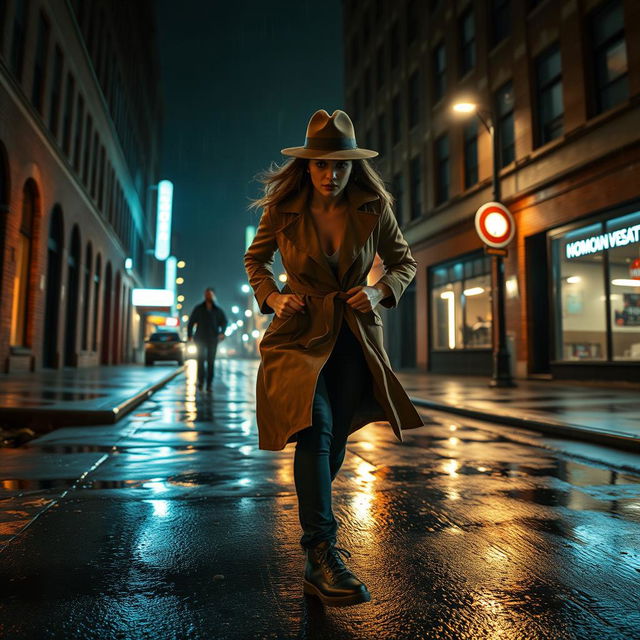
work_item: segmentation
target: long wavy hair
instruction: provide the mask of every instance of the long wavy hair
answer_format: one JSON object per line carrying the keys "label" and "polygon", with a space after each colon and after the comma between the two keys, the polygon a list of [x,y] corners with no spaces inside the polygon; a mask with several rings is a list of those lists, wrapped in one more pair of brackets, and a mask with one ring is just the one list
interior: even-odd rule
{"label": "long wavy hair", "polygon": [[[249,203],[248,209],[267,208],[276,205],[294,193],[298,192],[311,182],[311,177],[306,171],[310,160],[306,158],[290,157],[281,164],[272,163],[269,168],[261,172],[256,176],[256,180],[263,185],[263,195]],[[367,159],[353,159],[352,164],[352,169],[349,179],[349,184],[353,181],[360,187],[373,192],[380,196],[381,202],[381,211],[386,207],[392,207],[395,201],[392,195],[386,188],[384,182],[379,174]]]}

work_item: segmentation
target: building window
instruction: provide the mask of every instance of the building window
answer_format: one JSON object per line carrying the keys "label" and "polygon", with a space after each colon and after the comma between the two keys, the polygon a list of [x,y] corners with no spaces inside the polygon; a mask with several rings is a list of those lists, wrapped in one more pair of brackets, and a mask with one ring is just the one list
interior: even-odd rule
{"label": "building window", "polygon": [[58,132],[59,118],[63,76],[63,53],[59,46],[55,46],[53,75],[50,106],[49,113],[49,128],[53,136],[57,137]]}
{"label": "building window", "polygon": [[91,115],[87,114],[86,119],[84,147],[84,152],[83,171],[82,178],[85,186],[89,187],[90,173],[91,144],[93,132],[92,121]]}
{"label": "building window", "polygon": [[463,129],[464,143],[464,182],[465,190],[478,182],[478,154],[477,143],[478,135],[476,119],[472,119]]}
{"label": "building window", "polygon": [[354,34],[351,44],[350,50],[351,56],[351,63],[352,67],[356,67],[358,63],[358,43],[357,34]]}
{"label": "building window", "polygon": [[420,28],[420,3],[416,0],[409,0],[406,7],[407,33],[407,40],[410,45],[418,39]]}
{"label": "building window", "polygon": [[467,73],[475,66],[476,62],[475,27],[474,11],[470,9],[463,14],[459,21],[460,62],[460,76],[464,76]]}
{"label": "building window", "polygon": [[74,150],[74,167],[79,175],[81,164],[81,154],[83,134],[84,114],[84,100],[82,96],[78,95],[77,103]]}
{"label": "building window", "polygon": [[395,200],[395,213],[396,217],[400,224],[402,224],[403,218],[402,206],[403,196],[403,179],[402,174],[403,173],[399,172],[394,175],[392,181],[392,194]]}
{"label": "building window", "polygon": [[400,94],[396,94],[393,99],[392,104],[392,142],[394,146],[399,143],[401,139],[401,109]]}
{"label": "building window", "polygon": [[75,89],[75,82],[71,73],[68,73],[66,82],[65,99],[63,122],[63,134],[62,145],[64,153],[69,157],[71,145],[72,117],[73,117],[73,104]]}
{"label": "building window", "polygon": [[492,323],[490,257],[476,254],[430,268],[432,346],[433,350],[447,351],[469,349],[487,349],[492,347]]}
{"label": "building window", "polygon": [[4,41],[5,25],[7,14],[7,0],[0,0],[0,50],[4,51]]}
{"label": "building window", "polygon": [[511,5],[510,0],[489,0],[489,14],[490,36],[490,46],[494,47],[503,40],[510,34],[511,26]]}
{"label": "building window", "polygon": [[49,22],[45,15],[41,12],[39,16],[38,26],[38,30],[33,78],[32,95],[32,102],[34,106],[41,114],[43,113],[44,93],[46,81],[46,74],[48,58],[48,52],[50,32],[50,27]]}
{"label": "building window", "polygon": [[370,9],[366,11],[363,17],[363,42],[366,47],[369,44],[370,36],[371,10]]}
{"label": "building window", "polygon": [[372,94],[372,70],[370,66],[365,69],[364,76],[364,95],[365,109],[369,108],[371,104]]}
{"label": "building window", "polygon": [[436,204],[439,204],[449,199],[449,186],[450,182],[449,169],[449,142],[448,135],[444,134],[438,138],[435,142],[436,196]]}
{"label": "building window", "polygon": [[392,26],[390,36],[391,58],[391,69],[394,70],[399,66],[400,49],[399,26],[397,20]]}
{"label": "building window", "polygon": [[368,127],[365,133],[365,148],[370,149],[372,149],[374,145],[373,138],[373,132],[371,127]]}
{"label": "building window", "polygon": [[640,243],[640,211],[594,223],[571,231],[552,234],[553,275],[555,310],[556,342],[557,346],[556,359],[562,361],[640,361],[640,259],[637,254]]}
{"label": "building window", "polygon": [[563,131],[563,107],[561,61],[559,45],[556,43],[546,50],[536,58],[535,64],[536,74],[536,101],[537,141],[538,147],[562,135]]}
{"label": "building window", "polygon": [[30,289],[29,284],[29,268],[31,263],[34,225],[37,203],[37,195],[35,186],[32,181],[28,181],[23,190],[22,214],[15,256],[15,272],[13,286],[13,293],[10,340],[10,345],[21,346],[28,346],[27,328],[28,324]]}
{"label": "building window", "polygon": [[437,103],[444,96],[446,89],[446,55],[444,43],[440,43],[434,50],[432,55],[433,75],[433,87],[434,103]]}
{"label": "building window", "polygon": [[98,191],[97,198],[98,208],[104,216],[104,183],[105,167],[106,155],[105,148],[106,147],[102,146],[100,152],[100,161],[99,174]]}
{"label": "building window", "polygon": [[380,90],[384,84],[385,80],[385,68],[384,45],[382,44],[378,47],[377,54],[377,62],[376,66],[377,74],[377,90]]}
{"label": "building window", "polygon": [[495,96],[497,124],[497,130],[499,137],[500,167],[504,167],[515,160],[515,143],[514,120],[514,96],[512,82],[510,81],[505,84],[497,91]]}
{"label": "building window", "polygon": [[22,77],[24,65],[24,57],[26,38],[27,24],[29,9],[29,0],[16,0],[14,7],[14,16],[12,40],[11,53],[11,69],[18,82],[22,82]]}
{"label": "building window", "polygon": [[607,110],[627,99],[629,95],[627,54],[624,27],[623,7],[621,0],[609,3],[592,14],[590,20],[590,26],[592,49],[593,81],[595,112],[599,113]]}
{"label": "building window", "polygon": [[420,80],[419,71],[415,70],[411,75],[409,79],[409,97],[408,114],[409,128],[411,129],[419,124],[421,111]]}
{"label": "building window", "polygon": [[421,156],[419,154],[412,158],[410,165],[410,217],[412,221],[422,216],[422,175]]}
{"label": "building window", "polygon": [[386,154],[387,142],[387,136],[386,115],[382,112],[378,117],[378,150],[381,155]]}
{"label": "building window", "polygon": [[352,100],[352,110],[353,118],[354,122],[358,121],[360,113],[360,87],[356,86],[353,91]]}

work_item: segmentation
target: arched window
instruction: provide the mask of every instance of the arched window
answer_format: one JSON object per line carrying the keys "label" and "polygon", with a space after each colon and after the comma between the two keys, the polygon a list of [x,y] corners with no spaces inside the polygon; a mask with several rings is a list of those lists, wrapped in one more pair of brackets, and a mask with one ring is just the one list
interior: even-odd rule
{"label": "arched window", "polygon": [[92,346],[93,352],[97,351],[98,326],[99,308],[100,281],[101,275],[101,257],[99,253],[96,258],[96,263],[94,275],[94,287],[93,310],[93,325]]}
{"label": "arched window", "polygon": [[29,309],[28,301],[29,291],[29,270],[32,254],[33,234],[37,203],[37,193],[35,183],[29,179],[25,184],[23,192],[23,202],[20,228],[16,250],[15,259],[16,268],[14,278],[10,341],[11,345],[27,346],[27,324]]}
{"label": "arched window", "polygon": [[90,301],[91,285],[92,259],[92,246],[89,241],[86,248],[85,262],[83,266],[84,276],[83,324],[82,343],[82,349],[86,351],[88,348]]}

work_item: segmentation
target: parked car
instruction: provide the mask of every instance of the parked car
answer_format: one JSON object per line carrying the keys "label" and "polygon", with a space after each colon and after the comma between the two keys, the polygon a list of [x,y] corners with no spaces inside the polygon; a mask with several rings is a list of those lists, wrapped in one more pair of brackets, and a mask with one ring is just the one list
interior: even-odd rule
{"label": "parked car", "polygon": [[185,343],[177,332],[159,331],[151,334],[145,342],[145,366],[151,366],[157,361],[175,360],[180,365],[184,364],[185,357]]}

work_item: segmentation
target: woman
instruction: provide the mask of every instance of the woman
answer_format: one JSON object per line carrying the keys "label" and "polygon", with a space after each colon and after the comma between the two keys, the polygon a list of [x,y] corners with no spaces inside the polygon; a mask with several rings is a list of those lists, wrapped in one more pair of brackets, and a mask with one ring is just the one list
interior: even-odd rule
{"label": "woman", "polygon": [[[390,424],[398,440],[402,441],[401,430],[424,426],[422,421],[396,377],[383,346],[382,320],[376,306],[394,307],[415,274],[416,265],[391,209],[392,199],[378,174],[365,159],[379,155],[374,151],[357,147],[352,121],[344,111],[336,110],[331,116],[323,109],[316,111],[308,122],[305,145],[281,150],[293,159],[263,175],[264,196],[251,204],[264,209],[255,237],[244,258],[247,275],[262,313],[275,313],[260,343],[261,360],[257,378],[257,417],[260,450],[282,450],[288,443],[295,442],[294,473],[302,535],[300,542],[306,553],[304,592],[319,597],[326,605],[347,605],[371,600],[366,586],[345,566],[340,554],[350,557],[349,551],[336,546],[337,522],[331,509],[331,485],[344,460],[348,436],[370,422],[381,421]],[[288,281],[280,292],[271,266],[279,248]],[[377,252],[387,271],[372,287],[366,281]]]}

